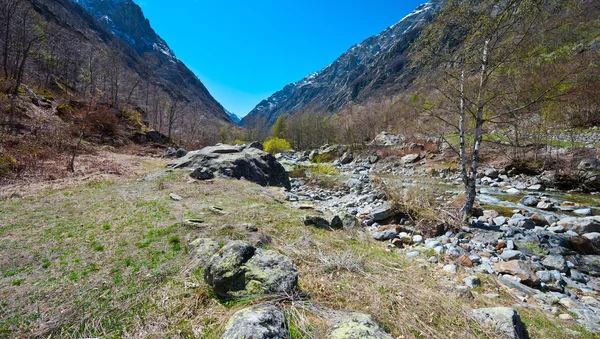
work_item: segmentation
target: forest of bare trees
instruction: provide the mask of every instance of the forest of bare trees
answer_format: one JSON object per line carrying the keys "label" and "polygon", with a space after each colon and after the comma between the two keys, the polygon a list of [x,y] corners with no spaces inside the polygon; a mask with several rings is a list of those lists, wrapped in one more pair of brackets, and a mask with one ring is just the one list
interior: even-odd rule
{"label": "forest of bare trees", "polygon": [[[154,72],[159,62],[154,55],[147,53],[141,57],[133,56],[126,50],[126,46],[115,38],[104,45],[83,32],[67,28],[40,15],[35,9],[35,5],[53,6],[53,2],[33,0],[0,0],[0,69],[2,92],[10,94],[13,98],[25,89],[35,92],[45,90],[52,92],[56,97],[65,102],[74,100],[86,102],[92,106],[99,104],[109,104],[118,109],[136,110],[142,113],[143,119],[149,126],[185,144],[200,145],[215,142],[217,137],[218,125],[214,128],[206,128],[216,124],[195,114],[202,109],[180,98],[176,88],[166,91]],[[3,114],[4,125],[11,119],[10,114]]]}

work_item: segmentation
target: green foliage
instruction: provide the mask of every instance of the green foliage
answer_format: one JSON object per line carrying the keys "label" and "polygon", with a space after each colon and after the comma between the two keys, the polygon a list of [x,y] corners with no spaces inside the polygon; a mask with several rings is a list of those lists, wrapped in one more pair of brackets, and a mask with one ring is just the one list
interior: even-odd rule
{"label": "green foliage", "polygon": [[285,139],[287,136],[287,122],[284,116],[280,115],[273,126],[271,130],[271,137],[276,138]]}
{"label": "green foliage", "polygon": [[287,140],[280,138],[272,138],[265,141],[264,147],[266,151],[273,154],[277,153],[281,153],[281,152],[290,150],[292,149],[290,144]]}
{"label": "green foliage", "polygon": [[548,251],[545,249],[540,247],[537,243],[533,242],[522,242],[517,244],[518,249],[522,249],[526,250],[531,253],[538,256],[543,256],[548,254]]}
{"label": "green foliage", "polygon": [[0,153],[0,175],[4,175],[10,173],[14,171],[18,168],[18,164],[15,158],[8,154]]}
{"label": "green foliage", "polygon": [[336,154],[332,153],[322,153],[324,154],[319,154],[314,157],[312,161],[313,162],[319,164],[327,163],[335,161],[338,158]]}
{"label": "green foliage", "polygon": [[336,175],[340,173],[340,171],[332,165],[330,164],[319,163],[317,165],[309,167],[309,171],[311,175],[317,175],[315,174],[326,175]]}

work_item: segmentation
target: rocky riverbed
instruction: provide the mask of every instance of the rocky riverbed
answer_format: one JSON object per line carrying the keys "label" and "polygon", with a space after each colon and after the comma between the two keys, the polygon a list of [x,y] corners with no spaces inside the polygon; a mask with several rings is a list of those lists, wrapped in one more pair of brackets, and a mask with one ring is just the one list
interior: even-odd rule
{"label": "rocky riverbed", "polygon": [[[378,158],[369,156],[355,158],[343,149],[338,149],[339,159],[332,163],[339,172],[335,176],[341,185],[325,188],[312,185],[310,178],[291,179],[291,192],[286,193],[286,199],[297,205],[315,204],[322,213],[318,220],[308,220],[307,224],[323,227],[361,227],[394,253],[411,258],[440,271],[440,278],[447,279],[457,287],[472,290],[478,287],[481,275],[494,276],[498,283],[510,288],[519,304],[524,305],[534,303],[557,318],[575,321],[591,332],[600,334],[600,215],[599,193],[564,192],[548,188],[548,179],[538,176],[514,175],[505,171],[489,168],[482,169],[478,181],[478,215],[458,230],[439,226],[437,235],[425,234],[410,221],[397,212],[380,185],[382,181],[393,181],[398,189],[411,187],[415,189],[432,183],[447,189],[437,198],[440,203],[454,200],[461,190],[459,178],[456,174],[426,168],[424,157],[414,154],[404,157],[395,163],[378,163]],[[309,157],[314,157],[315,152],[331,153],[331,149],[324,148],[310,153],[292,153],[280,157],[279,161],[289,168],[299,166],[310,168]],[[465,278],[459,278],[458,270],[464,273]],[[493,293],[485,296],[496,299],[497,295]],[[339,223],[340,218],[346,218],[343,225]]]}

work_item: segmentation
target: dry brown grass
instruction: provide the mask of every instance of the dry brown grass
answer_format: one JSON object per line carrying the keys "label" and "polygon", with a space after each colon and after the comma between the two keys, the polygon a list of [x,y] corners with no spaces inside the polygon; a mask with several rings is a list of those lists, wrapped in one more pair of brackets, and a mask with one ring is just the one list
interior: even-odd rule
{"label": "dry brown grass", "polygon": [[[219,338],[227,319],[240,308],[267,301],[279,303],[285,310],[294,339],[325,337],[328,319],[326,309],[332,309],[370,313],[393,336],[401,338],[494,338],[493,334],[470,321],[469,309],[474,306],[494,304],[512,305],[513,301],[502,291],[503,298],[493,301],[477,296],[472,300],[457,299],[454,294],[444,288],[447,283],[438,273],[440,267],[421,268],[421,261],[407,259],[360,231],[325,231],[304,226],[300,219],[306,212],[288,205],[278,188],[264,188],[242,181],[217,180],[211,183],[188,183],[185,171],[170,173],[160,170],[149,175],[128,177],[118,176],[29,191],[26,198],[11,198],[0,202],[0,337],[43,338]],[[201,267],[190,267],[193,254],[188,253],[187,244],[198,237],[211,237],[223,243],[233,239],[249,239],[254,235],[245,228],[246,223],[256,224],[260,232],[272,237],[270,248],[286,253],[298,264],[300,293],[267,299],[218,300],[203,280]],[[165,163],[148,160],[137,172],[142,173]],[[181,221],[192,218],[205,221],[197,227],[182,226]],[[177,202],[168,198],[170,192],[178,193],[184,200]]]}

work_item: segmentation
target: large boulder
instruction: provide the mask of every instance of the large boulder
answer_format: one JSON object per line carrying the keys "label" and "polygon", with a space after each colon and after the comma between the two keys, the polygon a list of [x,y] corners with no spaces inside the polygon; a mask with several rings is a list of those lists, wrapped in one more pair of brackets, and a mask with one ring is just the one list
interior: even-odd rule
{"label": "large boulder", "polygon": [[257,148],[231,145],[219,145],[204,148],[197,151],[190,152],[185,156],[168,164],[170,168],[208,169],[213,172],[229,178],[245,179],[263,186],[275,186],[284,187],[289,190],[291,188],[288,174],[282,165],[276,160],[274,156]]}
{"label": "large boulder", "polygon": [[405,137],[401,135],[396,135],[386,132],[382,132],[376,136],[369,144],[369,145],[376,146],[391,147],[395,146],[399,146],[404,143]]}
{"label": "large boulder", "polygon": [[393,339],[393,337],[383,331],[375,321],[373,321],[370,315],[359,313],[348,313],[335,317],[334,324],[330,330],[329,339]]}
{"label": "large boulder", "polygon": [[573,231],[581,235],[583,234],[595,232],[600,232],[600,216],[592,216],[590,217],[575,217],[562,219],[558,222],[558,226],[563,226],[567,230]]}
{"label": "large boulder", "polygon": [[289,339],[290,335],[283,312],[277,307],[273,305],[264,304],[243,309],[237,312],[230,318],[225,327],[225,331],[221,337],[223,339]]}
{"label": "large boulder", "polygon": [[298,281],[298,271],[291,259],[273,250],[257,249],[250,245],[240,241],[235,241],[227,244],[211,257],[204,269],[204,280],[212,287],[216,294],[222,297],[235,297],[253,295],[270,295],[282,293],[288,293],[295,289]]}
{"label": "large boulder", "polygon": [[480,323],[493,328],[501,335],[501,338],[512,339],[528,339],[529,337],[528,333],[518,313],[515,309],[504,307],[497,307],[495,308],[490,308],[474,309],[472,312],[472,316],[474,320]]}
{"label": "large boulder", "polygon": [[581,160],[579,164],[578,163],[578,168],[579,170],[588,171],[600,171],[600,160],[595,158],[588,158]]}
{"label": "large boulder", "polygon": [[394,207],[391,203],[387,202],[373,209],[369,215],[369,218],[377,222],[385,220],[395,215],[395,211]]}
{"label": "large boulder", "polygon": [[290,258],[272,250],[257,249],[253,257],[245,265],[246,292],[251,295],[267,295],[283,293],[289,293],[295,289],[298,281],[298,272],[295,264]]}

